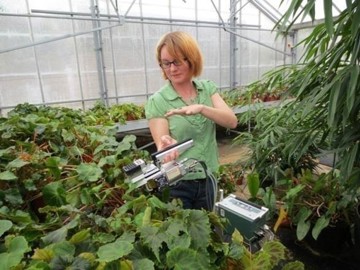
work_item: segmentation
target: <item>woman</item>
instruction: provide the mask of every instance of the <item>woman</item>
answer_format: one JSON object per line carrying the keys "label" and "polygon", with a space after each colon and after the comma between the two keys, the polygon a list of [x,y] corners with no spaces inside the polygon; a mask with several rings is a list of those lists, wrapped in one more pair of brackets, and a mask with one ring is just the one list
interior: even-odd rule
{"label": "woman", "polygon": [[[189,139],[193,139],[193,146],[180,155],[179,159],[188,158],[194,159],[204,162],[209,172],[216,172],[219,166],[218,157],[218,148],[216,138],[216,124],[228,128],[235,128],[237,124],[237,119],[235,115],[218,93],[216,85],[211,81],[193,79],[201,74],[203,66],[202,54],[197,43],[193,37],[184,32],[177,31],[166,34],[159,40],[156,51],[157,60],[162,70],[163,77],[169,82],[150,97],[145,107],[146,117],[149,121],[149,127],[156,146],[159,151],[175,143]],[[201,170],[186,174],[182,180],[170,188],[170,197],[181,199],[184,208],[212,210],[214,201],[208,202],[213,197],[214,190],[210,189],[206,174]],[[178,153],[174,152],[166,157],[165,162],[178,158]]]}

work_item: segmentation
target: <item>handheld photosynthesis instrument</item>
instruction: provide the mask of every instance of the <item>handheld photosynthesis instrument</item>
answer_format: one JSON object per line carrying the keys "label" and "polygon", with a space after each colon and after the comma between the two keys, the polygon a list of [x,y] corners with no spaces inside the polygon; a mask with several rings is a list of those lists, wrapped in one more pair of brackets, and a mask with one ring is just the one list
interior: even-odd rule
{"label": "handheld photosynthesis instrument", "polygon": [[127,182],[135,185],[135,189],[144,185],[148,191],[160,191],[167,187],[175,184],[181,179],[199,163],[195,160],[189,159],[186,158],[180,161],[175,160],[165,163],[163,161],[167,155],[174,151],[181,153],[193,146],[193,139],[189,139],[170,146],[160,151],[156,152],[151,155],[152,159],[152,163],[147,163],[141,159],[136,160],[132,163],[123,167],[123,170],[128,177]]}

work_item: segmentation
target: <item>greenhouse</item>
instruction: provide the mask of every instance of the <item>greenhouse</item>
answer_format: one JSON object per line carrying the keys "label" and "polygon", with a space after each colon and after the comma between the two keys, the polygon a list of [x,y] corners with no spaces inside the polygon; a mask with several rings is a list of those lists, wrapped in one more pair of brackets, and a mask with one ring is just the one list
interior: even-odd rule
{"label": "greenhouse", "polygon": [[0,223],[0,269],[150,269],[360,269],[360,264],[360,26],[360,0],[354,0],[156,0],[50,0],[0,0]]}

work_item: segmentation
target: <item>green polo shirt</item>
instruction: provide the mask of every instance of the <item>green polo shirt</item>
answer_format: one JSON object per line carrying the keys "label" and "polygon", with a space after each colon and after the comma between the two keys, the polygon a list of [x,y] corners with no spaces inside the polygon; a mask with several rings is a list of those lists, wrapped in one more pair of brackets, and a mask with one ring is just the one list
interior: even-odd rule
{"label": "green polo shirt", "polygon": [[[210,172],[216,172],[219,166],[218,155],[218,150],[216,138],[216,124],[212,121],[198,113],[197,115],[174,115],[167,118],[169,124],[170,136],[180,142],[189,139],[193,139],[193,146],[182,153],[178,160],[185,158],[195,159],[200,161],[204,161],[207,167]],[[171,109],[183,107],[187,105],[172,86],[169,81],[165,86],[151,96],[145,106],[146,119],[159,118],[165,118],[165,113]],[[217,87],[214,82],[206,80],[194,80],[193,82],[198,92],[198,95],[195,103],[212,106],[211,96],[217,92]],[[197,173],[188,173],[183,179],[191,179],[204,178],[205,174],[199,169]]]}

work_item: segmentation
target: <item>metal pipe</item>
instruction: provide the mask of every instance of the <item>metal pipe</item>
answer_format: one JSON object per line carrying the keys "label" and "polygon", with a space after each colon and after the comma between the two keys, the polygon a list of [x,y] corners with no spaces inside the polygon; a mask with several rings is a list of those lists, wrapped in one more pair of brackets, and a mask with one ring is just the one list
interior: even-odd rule
{"label": "metal pipe", "polygon": [[126,18],[127,15],[130,11],[132,7],[136,1],[137,0],[133,0],[133,2],[132,2],[127,10],[124,15]]}
{"label": "metal pipe", "polygon": [[[36,71],[39,82],[39,86],[42,100],[42,102],[45,102],[45,97],[43,87],[43,81],[41,75],[40,69],[37,52],[35,47],[32,47],[33,51],[35,60]],[[30,33],[32,43],[35,40],[33,31],[32,22],[30,18],[28,18]],[[27,11],[28,9],[29,11],[29,5],[28,0],[26,0]]]}
{"label": "metal pipe", "polygon": [[[234,33],[230,33],[230,84],[232,89],[235,89],[237,84],[236,79],[236,65],[237,45],[236,36]],[[234,0],[230,0],[230,10],[231,14],[234,14],[230,18],[230,28],[234,30],[236,23],[235,10],[236,1]]]}
{"label": "metal pipe", "polygon": [[276,8],[270,3],[266,0],[260,0],[265,3],[270,7],[271,7],[272,11],[278,14],[279,17],[281,17],[284,15],[282,14],[281,14],[277,8]]}
{"label": "metal pipe", "polygon": [[[117,1],[116,2],[116,6],[113,2],[113,0],[110,0],[110,2],[116,13],[120,23],[122,22],[124,17],[120,15],[118,10]],[[107,7],[108,5],[108,0],[107,2]],[[108,12],[109,14],[109,9]]]}
{"label": "metal pipe", "polygon": [[[195,23],[199,27],[207,27],[211,28],[211,25],[222,27],[222,24],[217,22],[203,21],[186,20],[168,19],[157,18],[145,17],[143,18],[139,17],[131,16],[126,18],[119,24],[122,25],[125,23],[136,23],[157,24],[161,23],[152,23],[146,20],[162,21],[166,21],[170,23],[164,23],[163,25],[189,26],[193,26],[184,23]],[[4,13],[0,13],[0,16],[26,17],[35,18],[41,18],[60,19],[93,21],[97,21],[112,22],[119,23],[119,19],[109,19],[85,18],[73,17],[56,16],[38,15],[24,14]],[[237,29],[247,30],[251,30],[274,31],[271,29],[260,29],[260,25],[244,24],[237,24]],[[182,22],[185,24],[179,24],[176,22]],[[140,21],[134,21],[138,19]]]}
{"label": "metal pipe", "polygon": [[227,29],[226,27],[225,30],[226,31],[230,33],[234,33],[233,34],[238,36],[246,40],[251,41],[262,46],[266,47],[279,53],[284,54],[288,56],[291,56],[291,54],[285,52],[272,47],[266,44],[250,38],[240,35],[232,31]]}
{"label": "metal pipe", "polygon": [[[235,13],[230,15],[229,17],[235,16],[237,13],[241,12],[241,11],[246,5],[250,3],[248,0],[246,3],[241,6],[240,7],[239,9],[235,11]],[[242,0],[238,0],[235,4],[236,6],[238,2]]]}
{"label": "metal pipe", "polygon": [[213,2],[213,0],[211,0],[212,3],[217,12],[220,19],[222,23],[224,31],[225,31],[238,36],[243,39],[248,40],[273,50],[286,55],[291,56],[291,55],[283,51],[281,51],[266,44],[265,44],[253,39],[240,35],[233,31],[228,29],[226,26],[225,22],[223,20],[221,15],[216,8],[216,7]]}
{"label": "metal pipe", "polygon": [[248,0],[260,11],[269,19],[274,23],[277,23],[279,19],[279,18],[276,17],[272,14],[268,12],[268,11],[261,3],[256,0]]}
{"label": "metal pipe", "polygon": [[[125,20],[135,20],[144,21],[148,20],[155,21],[178,22],[189,23],[193,23],[197,24],[198,23],[214,25],[219,25],[219,23],[211,21],[206,21],[190,20],[182,19],[164,18],[150,17],[128,16],[124,16],[124,19],[126,23],[127,21]],[[86,18],[78,18],[74,17],[74,15],[83,16],[91,16],[91,14],[85,13],[62,12],[45,10],[31,10],[33,14],[34,13],[54,14],[59,15],[65,15],[72,16],[74,20],[75,19],[80,19],[78,20],[84,19]],[[104,20],[108,21],[110,19],[100,19],[101,17],[110,18],[118,18],[114,15],[102,15],[100,14],[98,19],[90,18],[88,19],[91,20]],[[239,27],[250,27],[259,28],[260,26],[261,25],[245,24],[240,24],[236,26]],[[0,15],[17,16],[22,16],[19,14],[7,13],[3,13]],[[61,17],[49,16],[45,17],[48,18],[69,19],[71,19],[66,17],[60,16]],[[112,20],[110,21],[118,22],[118,20]]]}
{"label": "metal pipe", "polygon": [[[93,32],[94,42],[94,44],[96,55],[98,74],[100,96],[107,107],[108,105],[108,101],[107,97],[108,93],[106,80],[105,69],[103,53],[102,46],[102,40],[101,25],[99,21],[93,21],[93,27],[100,30]],[[94,18],[98,16],[99,12],[98,5],[98,0],[90,0],[91,4],[91,11]]]}
{"label": "metal pipe", "polygon": [[[114,81],[115,95],[116,96],[118,96],[118,85],[116,75],[116,61],[114,53],[113,35],[113,33],[112,28],[109,29],[110,41],[110,48],[112,60],[112,69]],[[108,14],[110,11],[109,6],[107,3],[107,8]],[[119,101],[117,97],[116,99],[116,103],[119,103]],[[117,5],[117,2],[116,3]]]}
{"label": "metal pipe", "polygon": [[[84,95],[83,86],[81,78],[80,63],[79,59],[77,41],[75,37],[74,36],[73,41],[74,39],[75,49],[76,64],[77,70],[79,83],[80,89],[80,93],[82,100],[84,99]],[[72,28],[73,35],[75,32],[75,27],[73,19],[71,22]],[[70,9],[72,10],[72,0],[69,0]],[[85,110],[85,104],[86,103],[82,102],[82,109]]]}
{"label": "metal pipe", "polygon": [[[141,33],[143,49],[144,59],[144,65],[143,65],[145,77],[145,91],[148,95],[149,89],[148,82],[148,78],[147,73],[148,75],[147,68],[147,63],[146,50],[145,39],[144,26],[145,25],[141,24]],[[142,5],[141,3],[140,8],[141,15],[143,14]]]}
{"label": "metal pipe", "polygon": [[[222,59],[221,54],[222,50],[221,33],[222,33],[220,29],[218,32],[218,42],[219,46],[218,55],[219,62],[218,67],[219,72],[220,70],[219,75],[219,85],[221,85],[222,81],[222,71],[221,73]],[[222,0],[218,0],[219,12],[220,14],[221,12],[221,3],[220,1]],[[221,90],[220,88],[219,90]]]}

